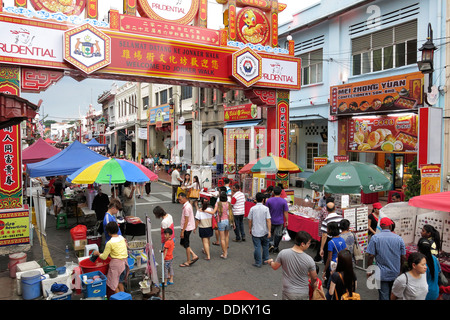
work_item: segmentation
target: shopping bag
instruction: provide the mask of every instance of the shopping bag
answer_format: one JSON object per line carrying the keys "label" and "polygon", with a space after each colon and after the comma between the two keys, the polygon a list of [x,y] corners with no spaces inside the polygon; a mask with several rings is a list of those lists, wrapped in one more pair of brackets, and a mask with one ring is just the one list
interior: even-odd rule
{"label": "shopping bag", "polygon": [[200,189],[191,189],[190,194],[190,198],[193,198],[198,199],[200,195]]}
{"label": "shopping bag", "polygon": [[282,237],[282,241],[290,241],[291,239],[287,230],[287,228],[284,228]]}

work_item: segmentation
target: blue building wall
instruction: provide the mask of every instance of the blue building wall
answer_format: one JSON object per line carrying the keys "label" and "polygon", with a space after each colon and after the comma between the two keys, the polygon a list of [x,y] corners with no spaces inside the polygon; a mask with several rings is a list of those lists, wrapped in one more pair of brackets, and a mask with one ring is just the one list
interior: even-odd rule
{"label": "blue building wall", "polygon": [[[433,85],[444,87],[445,83],[445,25],[446,0],[419,1],[415,0],[390,1],[322,0],[321,2],[303,10],[294,16],[293,20],[279,27],[280,46],[286,42],[286,37],[290,34],[296,44],[305,44],[302,49],[295,52],[296,56],[317,49],[323,49],[323,79],[320,83],[304,86],[298,91],[291,91],[290,119],[293,124],[291,150],[290,154],[291,160],[296,161],[302,168],[306,168],[306,143],[311,142],[322,142],[321,135],[308,135],[307,130],[313,124],[328,127],[328,143],[326,152],[331,160],[337,153],[337,122],[329,122],[329,100],[330,86],[346,83],[350,83],[410,73],[418,71],[417,63],[397,68],[354,76],[352,74],[352,38],[358,37],[401,24],[411,20],[417,19],[417,49],[421,47],[426,40],[428,31],[428,26],[430,22],[433,30],[433,42],[438,48],[434,57]],[[361,153],[360,161],[370,161],[373,155]],[[364,30],[351,35],[349,30],[358,25]],[[435,107],[443,107],[444,97],[440,94],[439,100]],[[298,177],[307,177],[311,174],[312,170],[306,170]],[[421,52],[417,50],[417,61],[421,59]],[[309,48],[307,43],[313,43]]]}

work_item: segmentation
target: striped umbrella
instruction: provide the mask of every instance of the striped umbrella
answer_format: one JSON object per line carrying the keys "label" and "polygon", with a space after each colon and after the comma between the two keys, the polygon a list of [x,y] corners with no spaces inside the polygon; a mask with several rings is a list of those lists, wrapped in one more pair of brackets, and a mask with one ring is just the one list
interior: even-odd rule
{"label": "striped umbrella", "polygon": [[118,184],[127,181],[139,183],[157,180],[158,176],[144,166],[132,161],[120,159],[110,158],[112,159],[102,160],[85,166],[76,171],[67,178],[69,182],[81,184],[90,184],[94,183],[103,184]]}

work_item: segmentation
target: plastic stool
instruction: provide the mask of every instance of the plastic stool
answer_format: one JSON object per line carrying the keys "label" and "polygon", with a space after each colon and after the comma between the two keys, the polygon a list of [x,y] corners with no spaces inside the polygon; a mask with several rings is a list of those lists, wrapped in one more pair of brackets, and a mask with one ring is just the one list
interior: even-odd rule
{"label": "plastic stool", "polygon": [[98,245],[96,244],[89,244],[85,245],[84,257],[85,256],[90,256],[94,250],[99,251]]}
{"label": "plastic stool", "polygon": [[[61,213],[57,215],[56,228],[57,229],[58,229],[63,226],[66,228],[68,228],[68,223],[67,214],[65,213]],[[64,222],[61,221],[64,220]]]}

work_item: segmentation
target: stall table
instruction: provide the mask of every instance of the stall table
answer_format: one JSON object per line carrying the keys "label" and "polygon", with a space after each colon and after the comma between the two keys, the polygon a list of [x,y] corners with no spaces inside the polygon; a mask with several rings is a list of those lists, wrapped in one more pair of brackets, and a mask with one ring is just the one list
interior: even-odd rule
{"label": "stall table", "polygon": [[296,233],[300,231],[305,231],[309,233],[312,237],[315,240],[320,241],[320,238],[318,233],[319,229],[319,220],[318,220],[311,218],[300,216],[290,213],[288,215],[288,231],[290,231]]}

